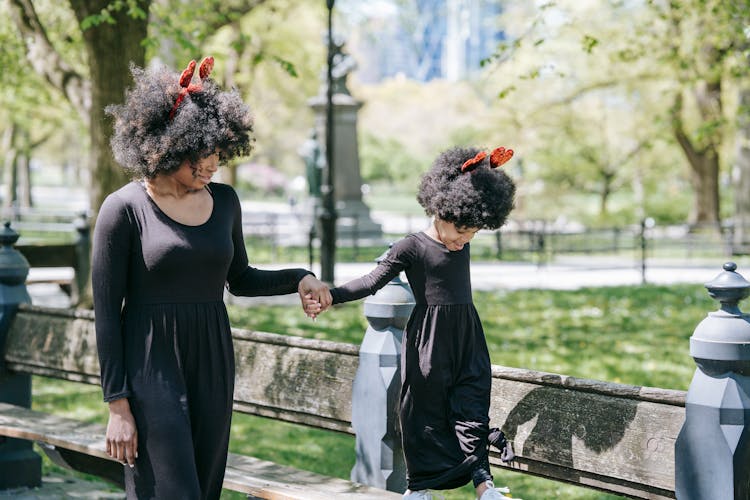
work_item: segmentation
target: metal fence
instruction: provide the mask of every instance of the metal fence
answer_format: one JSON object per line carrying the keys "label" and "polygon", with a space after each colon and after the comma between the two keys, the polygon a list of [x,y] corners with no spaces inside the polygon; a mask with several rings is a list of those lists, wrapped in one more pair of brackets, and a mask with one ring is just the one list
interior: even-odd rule
{"label": "metal fence", "polygon": [[[646,221],[626,226],[593,228],[570,224],[562,225],[546,221],[511,221],[501,229],[494,231],[481,230],[471,245],[486,254],[501,259],[539,259],[550,260],[562,255],[629,255],[684,259],[707,257],[722,257],[750,254],[750,244],[737,241],[737,228],[731,225],[701,227],[684,224],[663,226],[650,224]],[[315,233],[314,214],[302,211],[245,211],[243,213],[243,229],[245,237],[271,247],[272,251],[283,247],[318,248],[319,242]],[[48,236],[70,235],[72,241],[76,234],[76,228],[88,221],[86,212],[67,212],[33,209],[6,209],[0,212],[4,220],[13,221],[13,228],[21,234],[22,239],[42,242]],[[339,217],[337,246],[356,249],[370,246],[381,247],[409,233],[425,229],[429,223],[428,217],[380,212],[373,212],[372,217],[383,228],[383,237],[379,239],[361,237],[360,222],[356,217]],[[750,233],[749,227],[743,233]]]}

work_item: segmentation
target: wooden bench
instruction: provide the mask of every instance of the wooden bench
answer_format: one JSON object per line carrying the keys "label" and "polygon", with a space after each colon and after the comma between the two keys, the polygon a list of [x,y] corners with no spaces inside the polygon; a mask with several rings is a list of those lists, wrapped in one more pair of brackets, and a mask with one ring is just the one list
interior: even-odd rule
{"label": "wooden bench", "polygon": [[[269,334],[235,331],[238,364],[237,393],[245,395],[234,403],[237,410],[317,427],[351,432],[342,409],[330,398],[341,391],[340,383],[348,383],[333,373],[325,374],[325,364],[314,360],[329,357],[338,352],[332,343],[313,341],[298,345],[303,340]],[[66,380],[98,384],[99,371],[95,348],[95,336],[92,311],[57,309],[22,306],[13,323],[6,342],[5,364],[11,371],[52,377]],[[105,427],[32,411],[15,405],[0,404],[0,435],[36,441],[55,462],[72,469],[95,474],[122,486],[122,465],[108,457],[104,450]],[[274,499],[399,499],[399,494],[246,456],[231,454],[227,465],[224,488],[249,494],[251,498]],[[276,401],[255,401],[256,386],[263,388],[274,384],[281,390]],[[291,388],[304,379],[317,381],[308,384],[305,390],[290,394]],[[345,352],[356,370],[357,351],[346,345]],[[260,342],[247,341],[247,337],[264,339]],[[304,357],[307,369],[297,365]],[[274,360],[275,364],[269,365],[260,360]],[[311,405],[317,405],[321,412],[311,409]]]}
{"label": "wooden bench", "polygon": [[[624,385],[494,365],[491,414],[492,423],[501,426],[513,444],[519,458],[511,464],[503,464],[494,453],[490,459],[494,465],[634,498],[674,498],[674,443],[684,420],[685,392]],[[237,374],[234,407],[235,411],[352,434],[352,387],[358,364],[358,347],[354,345],[234,329]],[[22,305],[9,328],[4,360],[9,371],[95,384],[100,381],[91,311],[53,309]],[[226,487],[264,498],[334,498],[337,490],[342,498],[367,498],[355,495],[377,494],[377,498],[399,498],[399,494],[369,490],[346,481],[325,479],[315,474],[290,471],[283,466],[232,456],[227,471]],[[25,432],[24,437],[64,447],[60,441],[55,442],[50,430],[67,428],[40,417],[43,426],[33,433],[22,414],[15,431],[0,424],[0,435]],[[90,457],[102,449],[102,428],[79,427],[83,436],[76,446],[92,447]],[[305,489],[304,496],[282,496],[295,494],[287,476]],[[0,412],[7,420],[13,409],[0,406]],[[67,434],[64,443],[75,441]]]}
{"label": "wooden bench", "polygon": [[[122,465],[109,457],[104,450],[105,425],[83,423],[70,419],[34,411],[15,405],[0,403],[0,436],[36,441],[57,464],[83,471],[92,471],[122,487]],[[343,480],[309,472],[242,455],[230,454],[227,463],[224,488],[248,494],[249,498],[270,499],[338,499],[367,500],[397,498],[401,495]]]}
{"label": "wooden bench", "polygon": [[[27,241],[15,245],[15,249],[21,252],[28,262],[30,267],[37,269],[36,273],[29,274],[26,284],[50,283],[58,285],[71,299],[71,304],[78,304],[89,276],[90,268],[90,229],[88,218],[84,212],[65,222],[58,222],[48,223],[27,221],[14,223],[14,230],[22,230],[32,232],[47,232],[51,234],[74,234],[72,241],[56,243],[45,243],[37,241]],[[62,268],[51,272],[43,272],[41,269]],[[10,227],[10,223],[6,221],[6,227]],[[73,272],[59,272],[69,270]]]}

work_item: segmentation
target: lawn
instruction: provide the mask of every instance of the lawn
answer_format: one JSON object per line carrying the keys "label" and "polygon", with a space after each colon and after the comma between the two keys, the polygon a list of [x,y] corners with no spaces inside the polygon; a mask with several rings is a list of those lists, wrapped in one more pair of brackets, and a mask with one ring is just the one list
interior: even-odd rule
{"label": "lawn", "polygon": [[[574,291],[526,290],[475,293],[475,301],[484,325],[493,363],[623,383],[686,390],[696,366],[689,355],[688,340],[695,327],[716,305],[700,285],[662,286],[594,288]],[[233,422],[231,450],[329,475],[347,478],[354,463],[354,439],[348,435],[316,430],[272,420],[236,414]],[[243,328],[358,344],[367,326],[360,302],[336,307],[313,322],[305,318],[296,306],[267,306],[248,309],[231,306],[228,311],[233,325]],[[90,421],[106,422],[106,411],[97,388],[35,377],[33,407]],[[528,500],[570,499],[585,500],[614,499],[618,497],[508,471],[496,471],[496,483],[510,486],[515,496]],[[445,492],[448,500],[473,499],[470,488]],[[244,496],[227,492],[222,498],[240,499]],[[45,470],[60,470],[45,460]]]}

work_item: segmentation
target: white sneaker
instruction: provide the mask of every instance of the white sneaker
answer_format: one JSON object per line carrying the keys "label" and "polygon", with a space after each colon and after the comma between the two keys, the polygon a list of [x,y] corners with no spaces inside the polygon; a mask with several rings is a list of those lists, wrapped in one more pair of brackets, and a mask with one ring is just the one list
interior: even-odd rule
{"label": "white sneaker", "polygon": [[403,500],[427,500],[444,499],[444,496],[440,494],[434,494],[428,490],[421,490],[415,491],[407,490],[403,496]]}
{"label": "white sneaker", "polygon": [[515,500],[522,500],[522,499],[509,496],[504,494],[510,494],[510,490],[508,487],[504,487],[496,488],[491,480],[486,482],[488,488],[482,495],[478,500],[500,500],[512,498]]}

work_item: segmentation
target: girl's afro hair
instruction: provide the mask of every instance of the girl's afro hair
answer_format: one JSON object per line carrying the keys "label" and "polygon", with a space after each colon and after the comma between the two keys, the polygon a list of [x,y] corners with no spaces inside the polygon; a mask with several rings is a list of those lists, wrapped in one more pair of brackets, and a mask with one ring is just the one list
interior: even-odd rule
{"label": "girl's afro hair", "polygon": [[463,228],[496,229],[503,225],[514,206],[515,185],[512,179],[501,168],[490,168],[489,155],[473,170],[465,173],[460,172],[462,165],[482,150],[475,148],[454,147],[440,154],[434,162],[430,170],[422,176],[417,199],[424,208],[427,215],[434,216]]}
{"label": "girl's afro hair", "polygon": [[252,129],[253,120],[249,107],[244,103],[236,90],[224,91],[210,78],[203,80],[201,90],[190,93],[182,100],[171,121],[169,116],[180,91],[180,75],[163,67],[146,69],[130,66],[135,85],[126,94],[124,105],[109,105],[104,111],[115,118],[111,147],[115,158],[123,167],[139,177],[153,178],[158,174],[174,172],[186,160],[195,162],[218,151],[222,160],[249,154],[253,145]]}

